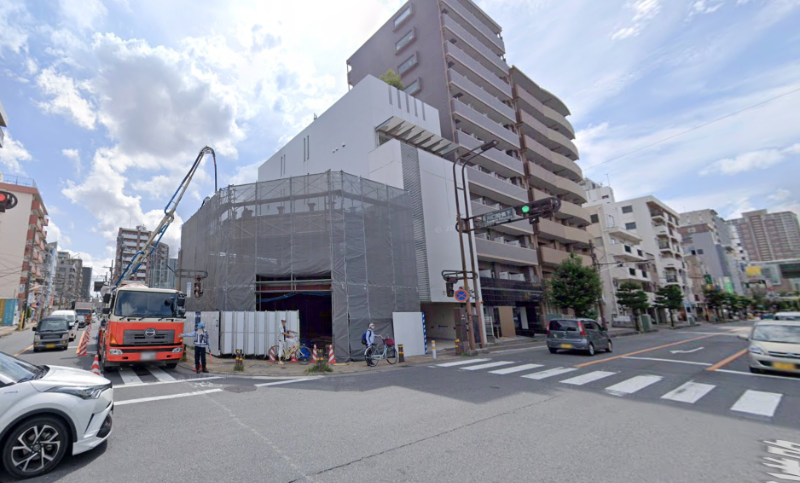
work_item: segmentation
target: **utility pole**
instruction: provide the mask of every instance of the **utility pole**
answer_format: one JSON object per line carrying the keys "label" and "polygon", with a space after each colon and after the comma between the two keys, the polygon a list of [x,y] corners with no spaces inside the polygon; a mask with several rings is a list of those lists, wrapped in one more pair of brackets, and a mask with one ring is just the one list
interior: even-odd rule
{"label": "utility pole", "polygon": [[[600,264],[597,257],[596,251],[596,247],[593,240],[589,241],[591,257],[594,270],[600,275]],[[597,300],[598,314],[601,326],[607,328],[607,327],[603,312],[603,306],[602,293],[601,297]],[[601,277],[601,284],[603,282]]]}
{"label": "utility pole", "polygon": [[30,280],[31,276],[30,263],[31,263],[29,260],[29,267],[26,280],[25,295],[23,303],[23,311],[20,318],[20,322],[18,330],[22,331],[24,328],[27,316],[28,308],[28,301],[30,286]]}

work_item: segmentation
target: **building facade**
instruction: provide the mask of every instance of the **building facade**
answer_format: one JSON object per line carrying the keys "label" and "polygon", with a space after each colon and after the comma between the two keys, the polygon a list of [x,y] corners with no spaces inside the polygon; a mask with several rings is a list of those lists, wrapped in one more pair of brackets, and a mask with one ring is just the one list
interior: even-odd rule
{"label": "building facade", "polygon": [[17,198],[17,205],[0,214],[0,258],[3,262],[3,267],[0,271],[0,313],[3,325],[11,325],[18,321],[26,302],[33,307],[38,307],[38,299],[45,281],[44,267],[46,248],[46,228],[48,224],[47,211],[34,179],[14,176],[4,176],[0,173],[0,191],[9,192]]}
{"label": "building facade", "polygon": [[[379,76],[391,69],[400,74],[406,92],[438,110],[441,136],[460,145],[459,155],[494,140],[497,146],[469,160],[470,214],[482,214],[550,196],[560,197],[564,209],[552,220],[543,220],[535,235],[531,224],[504,225],[476,231],[476,246],[486,318],[508,328],[504,320],[512,319],[516,332],[525,334],[544,329],[546,307],[542,307],[543,281],[570,252],[576,252],[588,264],[588,215],[579,205],[585,201],[580,185],[581,173],[574,161],[579,156],[571,140],[574,136],[572,127],[566,119],[569,112],[561,101],[538,86],[515,67],[510,67],[506,61],[501,27],[471,0],[410,0],[348,59],[348,82],[352,87],[368,75]],[[449,159],[456,160],[455,152]]]}
{"label": "building facade", "polygon": [[92,283],[92,267],[82,267],[81,290],[80,295],[81,301],[90,301],[92,297],[91,291],[93,290]]}
{"label": "building facade", "polygon": [[68,309],[72,307],[75,302],[81,301],[82,297],[83,277],[83,263],[81,259],[77,257],[73,257],[69,251],[58,251],[57,254],[54,305],[55,309]]}
{"label": "building facade", "polygon": [[148,287],[159,288],[174,288],[174,274],[171,273],[168,265],[170,260],[169,256],[170,248],[168,244],[164,243],[160,243],[148,258],[147,263],[147,283]]}
{"label": "building facade", "polygon": [[[708,270],[701,279],[708,275],[712,277],[713,285],[730,293],[745,295],[743,283],[742,265],[737,260],[737,249],[730,235],[729,227],[714,209],[704,209],[680,214],[681,222],[680,230],[684,252],[686,256],[696,256],[703,261],[703,266]],[[701,281],[698,285],[704,285]]]}
{"label": "building facade", "polygon": [[797,215],[790,211],[774,213],[768,213],[766,209],[743,213],[741,218],[728,221],[732,228],[736,230],[738,237],[749,260],[755,262],[794,259],[800,258],[800,226]]}
{"label": "building facade", "polygon": [[43,294],[41,302],[42,309],[44,316],[52,311],[55,297],[55,287],[57,274],[58,244],[56,241],[47,243],[46,248],[44,268],[44,281]]}
{"label": "building facade", "polygon": [[[141,225],[133,229],[119,228],[113,268],[112,284],[116,282],[132,260],[137,252],[142,251],[151,235],[150,231]],[[128,280],[150,285],[149,269],[152,264],[156,266],[157,272],[154,276],[156,281],[161,282],[166,275],[161,276],[166,269],[167,261],[169,257],[169,245],[160,242],[154,253],[144,258],[135,274],[129,273],[125,279]]]}

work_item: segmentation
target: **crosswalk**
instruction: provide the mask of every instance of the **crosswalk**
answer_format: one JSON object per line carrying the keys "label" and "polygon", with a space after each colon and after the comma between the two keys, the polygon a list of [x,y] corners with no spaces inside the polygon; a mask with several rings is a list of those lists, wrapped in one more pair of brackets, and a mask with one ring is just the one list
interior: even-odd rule
{"label": "crosswalk", "polygon": [[[658,398],[687,405],[694,405],[717,389],[717,385],[690,381],[686,382],[675,388],[665,388],[667,381],[663,376],[652,374],[641,374],[629,377],[619,372],[597,370],[580,373],[580,369],[572,367],[546,367],[542,364],[529,363],[523,364],[512,361],[484,359],[473,359],[442,363],[431,367],[450,368],[461,371],[485,371],[489,374],[518,377],[529,380],[537,381],[554,382],[568,386],[589,386],[601,389],[607,394],[619,397],[631,396],[649,388],[661,390],[670,389]],[[773,418],[783,399],[784,394],[747,389],[727,408],[734,413],[765,418]]]}
{"label": "crosswalk", "polygon": [[111,372],[107,371],[102,376],[110,380],[115,388],[126,387],[131,387],[160,384],[169,384],[187,381],[217,379],[220,377],[201,377],[197,378],[191,377],[187,379],[184,375],[155,366],[144,366],[130,367],[124,366],[115,371]]}

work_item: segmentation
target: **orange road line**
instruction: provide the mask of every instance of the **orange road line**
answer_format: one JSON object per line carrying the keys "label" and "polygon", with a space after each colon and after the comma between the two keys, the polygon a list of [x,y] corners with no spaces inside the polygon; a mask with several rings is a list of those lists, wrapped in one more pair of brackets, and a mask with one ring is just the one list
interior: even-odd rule
{"label": "orange road line", "polygon": [[18,356],[32,348],[33,348],[33,345],[31,345],[26,348],[20,351],[13,355],[16,356],[14,357]]}
{"label": "orange road line", "polygon": [[670,347],[704,339],[717,336],[717,334],[712,335],[708,335],[668,344],[632,352],[615,356],[592,361],[576,365],[575,367],[579,368],[591,365],[609,361],[640,354],[652,351]]}
{"label": "orange road line", "polygon": [[715,371],[720,368],[726,365],[745,354],[748,349],[742,349],[742,350],[707,368],[706,371]]}

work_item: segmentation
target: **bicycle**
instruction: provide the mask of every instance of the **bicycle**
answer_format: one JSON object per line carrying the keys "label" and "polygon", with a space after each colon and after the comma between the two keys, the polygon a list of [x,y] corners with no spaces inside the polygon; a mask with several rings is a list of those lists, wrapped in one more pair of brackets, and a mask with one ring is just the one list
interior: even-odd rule
{"label": "bicycle", "polygon": [[382,351],[378,351],[375,345],[368,347],[365,351],[365,359],[368,366],[372,367],[376,366],[381,359],[385,359],[390,364],[395,364],[398,359],[398,354],[393,338],[384,338],[383,336],[375,334],[375,337],[379,337],[383,342]]}
{"label": "bicycle", "polygon": [[311,363],[311,351],[308,347],[303,345],[299,346],[296,341],[292,346],[285,347],[282,355],[280,352],[280,345],[275,345],[270,348],[270,353],[274,353],[276,356],[276,362],[280,362],[283,360],[291,360],[292,356],[294,356],[300,364],[305,365]]}

